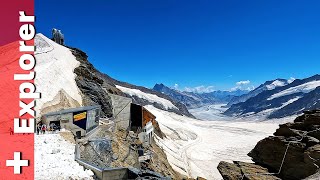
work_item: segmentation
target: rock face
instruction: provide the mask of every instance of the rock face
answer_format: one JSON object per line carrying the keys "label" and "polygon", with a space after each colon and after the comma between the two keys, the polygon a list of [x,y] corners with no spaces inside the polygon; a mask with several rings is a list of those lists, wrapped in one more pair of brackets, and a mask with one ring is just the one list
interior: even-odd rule
{"label": "rock face", "polygon": [[101,106],[102,114],[100,115],[110,117],[112,116],[112,102],[110,97],[104,89],[104,85],[105,85],[104,81],[98,75],[97,71],[93,66],[87,59],[88,56],[85,53],[78,49],[73,48],[72,51],[73,54],[76,58],[81,64],[74,71],[77,76],[75,80],[76,80],[77,85],[81,91],[83,95],[83,104],[86,105],[92,105],[96,104]]}
{"label": "rock face", "polygon": [[[288,123],[280,125],[279,129],[277,129],[273,136],[268,137],[258,142],[254,149],[248,154],[255,163],[254,165],[246,163],[242,164],[238,162],[233,164],[224,162],[221,162],[218,167],[219,172],[221,173],[224,179],[239,179],[240,171],[242,175],[247,174],[243,168],[248,165],[252,171],[248,174],[264,174],[270,172],[279,178],[283,179],[292,180],[304,179],[304,178],[317,176],[316,180],[320,178],[319,174],[320,158],[320,110],[313,110],[311,111],[305,111],[303,115],[296,118],[293,123]],[[247,177],[247,179],[253,178],[254,176]]]}
{"label": "rock face", "polygon": [[272,175],[268,175],[268,169],[251,163],[247,163],[243,162],[235,161],[233,163],[229,163],[223,161],[219,163],[218,168],[218,169],[222,176],[224,180],[235,180],[239,179],[239,180],[243,179],[250,180],[258,180],[262,179],[275,180],[279,180],[281,179],[277,177]]}

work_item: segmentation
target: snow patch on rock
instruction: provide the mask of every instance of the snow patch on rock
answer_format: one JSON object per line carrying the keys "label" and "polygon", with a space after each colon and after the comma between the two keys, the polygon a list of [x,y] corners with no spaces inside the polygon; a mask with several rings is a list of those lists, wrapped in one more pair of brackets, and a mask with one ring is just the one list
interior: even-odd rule
{"label": "snow patch on rock", "polygon": [[265,86],[267,87],[266,88],[269,90],[276,89],[274,88],[284,86],[287,84],[285,82],[277,80],[274,81],[270,84]]}

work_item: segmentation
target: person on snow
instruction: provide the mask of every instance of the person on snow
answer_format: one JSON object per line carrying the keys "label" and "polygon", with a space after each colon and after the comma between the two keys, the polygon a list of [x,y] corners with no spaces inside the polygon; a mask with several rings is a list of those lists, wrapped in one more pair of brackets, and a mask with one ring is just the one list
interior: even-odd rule
{"label": "person on snow", "polygon": [[45,134],[45,133],[47,129],[46,125],[44,123],[41,128],[42,133]]}
{"label": "person on snow", "polygon": [[37,132],[37,134],[38,136],[41,130],[41,125],[39,124],[37,124],[36,130]]}

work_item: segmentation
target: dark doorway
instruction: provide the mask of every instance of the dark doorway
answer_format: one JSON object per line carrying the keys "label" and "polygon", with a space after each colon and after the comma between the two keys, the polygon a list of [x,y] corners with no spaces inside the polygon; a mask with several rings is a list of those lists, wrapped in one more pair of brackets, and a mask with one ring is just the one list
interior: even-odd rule
{"label": "dark doorway", "polygon": [[131,122],[131,130],[136,131],[140,127],[141,129],[142,125],[142,106],[134,104],[131,104],[131,112],[130,110],[131,116],[130,114]]}

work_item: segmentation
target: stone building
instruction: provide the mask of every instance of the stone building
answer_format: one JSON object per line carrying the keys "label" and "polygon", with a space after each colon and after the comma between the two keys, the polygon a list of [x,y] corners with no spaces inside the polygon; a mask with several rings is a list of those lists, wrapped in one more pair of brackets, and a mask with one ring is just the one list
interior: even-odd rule
{"label": "stone building", "polygon": [[92,130],[99,125],[100,113],[100,106],[87,106],[85,107],[73,108],[45,114],[42,118],[42,123],[47,125],[48,126],[53,123],[54,124],[61,127],[69,130],[73,132],[73,134],[81,133],[81,136],[84,136]]}

